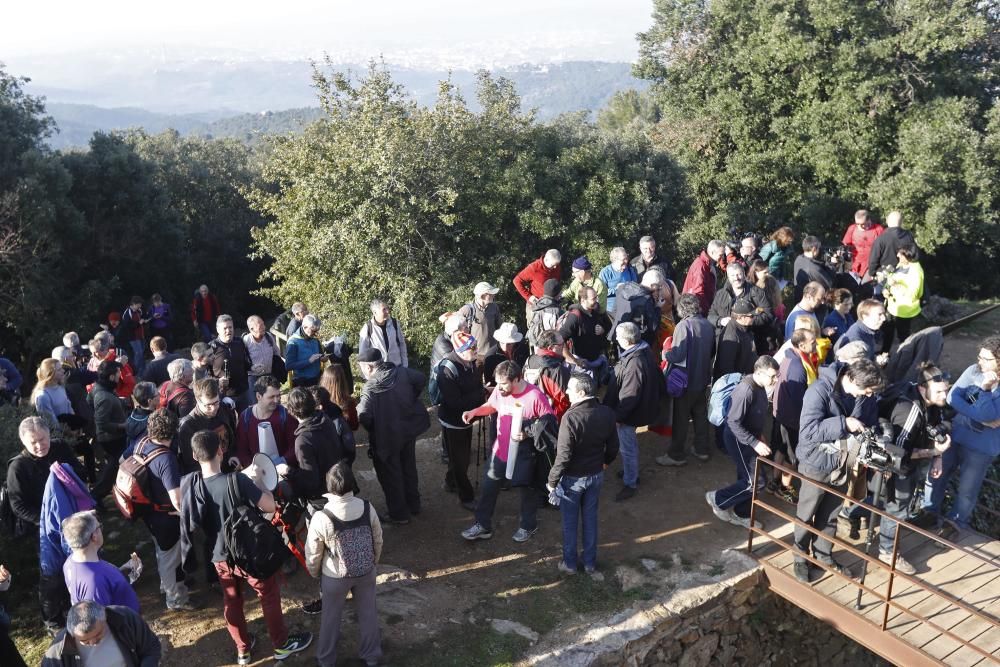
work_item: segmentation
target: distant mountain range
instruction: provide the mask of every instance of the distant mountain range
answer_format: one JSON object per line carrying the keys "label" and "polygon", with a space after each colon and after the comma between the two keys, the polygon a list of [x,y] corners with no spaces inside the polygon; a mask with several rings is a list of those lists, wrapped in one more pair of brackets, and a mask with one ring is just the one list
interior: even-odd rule
{"label": "distant mountain range", "polygon": [[[307,62],[257,62],[225,63],[200,61],[201,67],[175,66],[142,75],[128,76],[121,71],[86,83],[75,89],[47,87],[36,81],[29,85],[30,93],[46,96],[46,107],[60,131],[51,138],[50,145],[62,149],[86,146],[93,132],[140,127],[153,134],[171,128],[187,135],[237,138],[252,141],[261,134],[297,131],[321,114],[311,82],[311,68]],[[618,90],[646,87],[646,82],[632,78],[630,64],[601,62],[569,62],[545,65],[529,65],[495,70],[493,74],[513,80],[526,109],[535,108],[543,120],[568,112],[600,110]],[[394,79],[421,105],[432,105],[437,97],[439,82],[450,77],[472,108],[476,108],[474,71],[439,71],[389,67]],[[366,66],[337,66],[357,74],[365,73]]]}

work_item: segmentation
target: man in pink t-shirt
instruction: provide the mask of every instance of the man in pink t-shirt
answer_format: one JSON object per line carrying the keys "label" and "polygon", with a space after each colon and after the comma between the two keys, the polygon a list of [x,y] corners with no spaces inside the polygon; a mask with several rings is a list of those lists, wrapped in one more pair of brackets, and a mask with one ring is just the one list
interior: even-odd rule
{"label": "man in pink t-shirt", "polygon": [[[521,441],[520,446],[534,446],[524,428],[518,433],[511,433],[515,410],[520,406],[523,423],[553,412],[546,396],[535,386],[523,380],[521,368],[515,362],[505,361],[498,365],[494,373],[496,387],[485,404],[473,410],[464,412],[461,417],[465,423],[471,423],[475,418],[498,414],[497,438],[493,445],[491,459],[484,476],[481,495],[475,511],[476,523],[461,534],[466,540],[489,539],[493,536],[492,519],[500,489],[501,480],[505,477],[510,443],[514,441]],[[525,485],[521,490],[520,524],[512,539],[517,542],[526,542],[537,530],[537,489]]]}

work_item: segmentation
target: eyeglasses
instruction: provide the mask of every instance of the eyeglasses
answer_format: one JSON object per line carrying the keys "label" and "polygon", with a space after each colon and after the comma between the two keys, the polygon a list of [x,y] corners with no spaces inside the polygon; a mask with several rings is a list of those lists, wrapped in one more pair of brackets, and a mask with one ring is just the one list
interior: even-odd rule
{"label": "eyeglasses", "polygon": [[952,379],[949,373],[942,371],[930,377],[923,380],[920,384],[925,385],[936,382],[948,382]]}
{"label": "eyeglasses", "polygon": [[215,407],[219,406],[221,403],[221,399],[217,399],[214,401],[208,402],[198,401],[199,405],[204,408],[208,408]]}
{"label": "eyeglasses", "polygon": [[979,354],[977,358],[979,361],[986,362],[995,362],[998,360],[994,357],[985,357],[981,354]]}

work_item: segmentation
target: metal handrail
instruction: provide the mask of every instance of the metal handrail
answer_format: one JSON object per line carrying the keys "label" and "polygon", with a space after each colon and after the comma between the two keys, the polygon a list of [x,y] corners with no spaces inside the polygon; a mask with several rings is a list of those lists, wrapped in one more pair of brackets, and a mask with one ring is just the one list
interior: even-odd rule
{"label": "metal handrail", "polygon": [[[752,556],[753,550],[753,539],[756,534],[810,562],[827,572],[841,578],[859,589],[858,599],[860,604],[862,590],[885,604],[880,630],[886,632],[890,607],[894,608],[912,617],[958,643],[995,662],[994,656],[968,641],[963,639],[892,599],[894,579],[899,577],[921,590],[941,598],[948,604],[952,604],[995,628],[1000,628],[1000,620],[979,610],[932,584],[921,581],[896,569],[901,529],[909,530],[955,550],[995,569],[1000,569],[1000,564],[977,553],[909,523],[901,521],[879,508],[862,501],[857,500],[830,486],[807,477],[795,470],[761,457],[756,458],[754,479],[759,479],[760,467],[763,464],[816,486],[827,492],[860,505],[872,513],[896,523],[897,527],[894,537],[890,564],[876,558],[834,536],[825,535],[822,531],[758,499],[758,485],[753,483],[749,534],[747,550]],[[783,540],[762,529],[755,528],[753,524],[758,507],[816,536],[820,536],[855,556],[888,572],[887,591],[882,594],[861,582],[838,572],[809,554],[802,553]]]}

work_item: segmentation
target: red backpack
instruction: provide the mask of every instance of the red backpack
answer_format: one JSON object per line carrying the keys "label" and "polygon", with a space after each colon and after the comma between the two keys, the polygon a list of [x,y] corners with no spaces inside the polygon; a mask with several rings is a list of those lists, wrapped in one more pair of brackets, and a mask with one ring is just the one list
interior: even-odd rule
{"label": "red backpack", "polygon": [[152,501],[149,483],[149,463],[159,456],[172,453],[168,446],[156,445],[152,452],[142,455],[143,446],[151,441],[145,437],[136,446],[133,454],[120,464],[113,489],[115,503],[125,519],[132,520],[149,511],[173,511],[173,505],[157,505]]}

